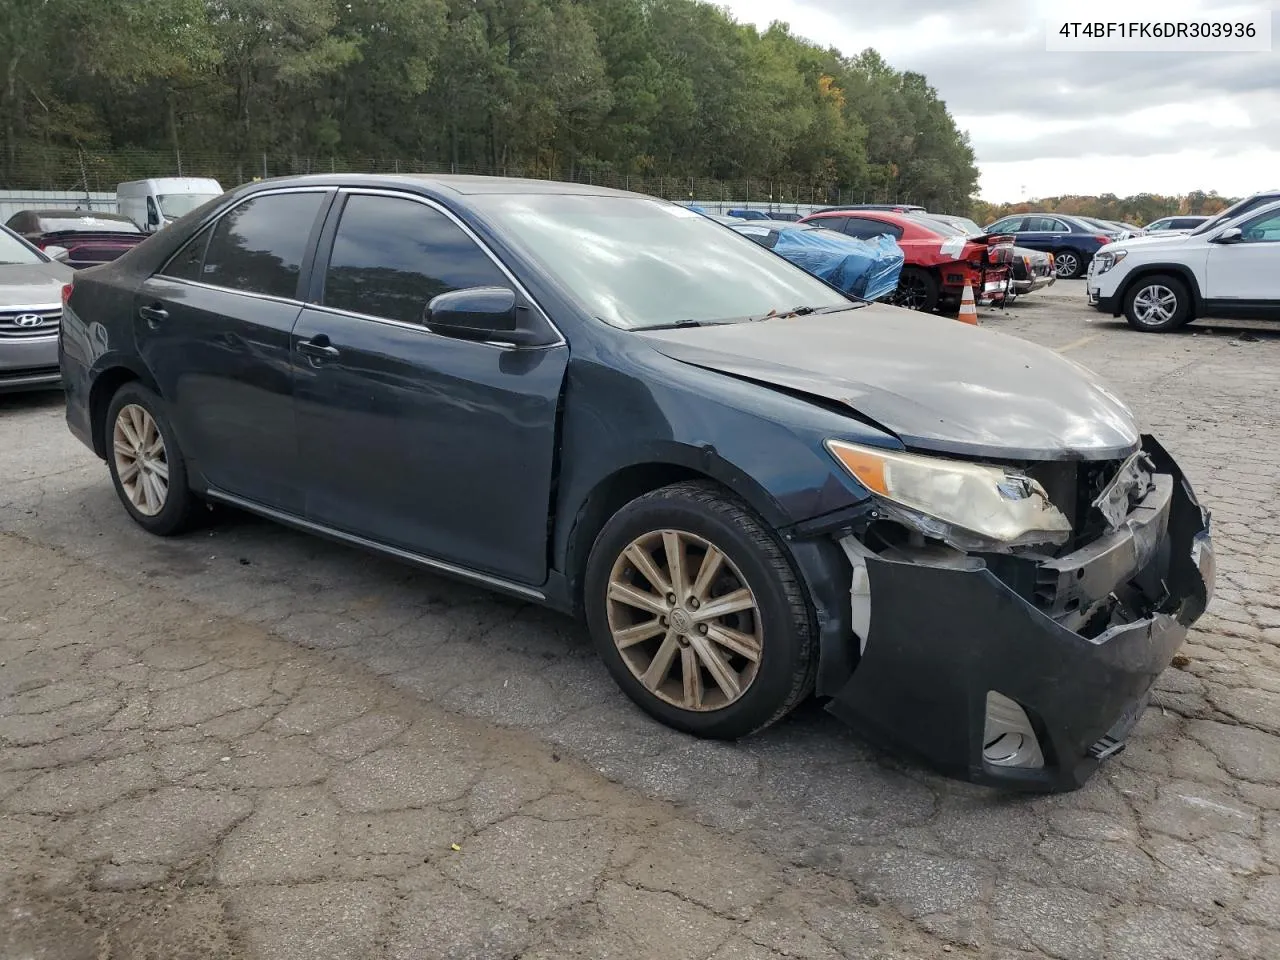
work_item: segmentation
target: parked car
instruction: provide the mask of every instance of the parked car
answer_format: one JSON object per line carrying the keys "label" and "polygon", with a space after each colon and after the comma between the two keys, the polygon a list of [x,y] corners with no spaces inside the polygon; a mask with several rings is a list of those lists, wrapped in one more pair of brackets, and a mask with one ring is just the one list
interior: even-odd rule
{"label": "parked car", "polygon": [[880,300],[890,297],[897,289],[904,260],[903,250],[887,235],[871,240],[863,240],[827,229],[819,225],[770,221],[741,221],[732,228],[852,297],[869,300]]}
{"label": "parked car", "polygon": [[[1052,254],[1030,248],[1015,245],[1012,249],[1012,288],[1015,295],[1023,295],[1053,285],[1056,279]],[[981,236],[985,233],[976,222],[968,218],[930,213],[921,215],[959,230],[969,236]]]}
{"label": "parked car", "polygon": [[1201,316],[1280,318],[1280,200],[1252,209],[1205,232],[1175,235],[1163,240],[1144,238],[1107,245],[1095,257],[1088,274],[1087,301],[1100,311],[1118,317],[1122,312],[1131,326],[1147,333],[1172,331]]}
{"label": "parked car", "polygon": [[1195,215],[1173,216],[1158,219],[1147,225],[1145,229],[1145,235],[1187,233],[1204,223],[1210,217]]}
{"label": "parked car", "polygon": [[803,214],[796,212],[770,211],[768,215],[770,219],[777,221],[796,222],[802,218]]}
{"label": "parked car", "polygon": [[78,269],[113,261],[147,237],[136,223],[120,214],[59,209],[21,210],[11,216],[5,225],[41,250],[54,245],[67,251],[65,262],[71,267]]}
{"label": "parked car", "polygon": [[164,177],[121,183],[116,190],[118,212],[128,217],[149,233],[162,229],[177,219],[225,192],[218,181],[210,178],[176,177]]}
{"label": "parked car", "polygon": [[58,357],[58,331],[62,310],[62,291],[75,274],[73,270],[4,227],[0,227],[0,393],[58,387],[61,379]]}
{"label": "parked car", "polygon": [[958,305],[966,285],[972,288],[975,298],[1001,303],[1009,290],[1012,254],[1012,238],[991,236],[968,238],[963,231],[923,215],[870,210],[815,213],[800,223],[816,223],[862,239],[869,239],[889,233],[902,249],[906,259],[894,303],[913,309],[926,311]]}
{"label": "parked car", "polygon": [[858,304],[746,238],[673,203],[584,185],[471,177],[328,175],[250,183],[155,237],[113,268],[77,274],[64,316],[61,344],[69,429],[104,460],[126,514],[152,534],[175,535],[215,501],[583,617],[601,657],[625,693],[658,720],[700,737],[739,738],[778,721],[813,692],[872,740],[913,752],[955,777],[1018,789],[1074,789],[1122,745],[1160,674],[1207,603],[1213,568],[1209,520],[1174,461],[1109,390],[1076,363],[1013,336],[874,304]]}
{"label": "parked car", "polygon": [[1000,219],[986,228],[987,233],[1012,234],[1017,245],[1053,253],[1057,278],[1068,279],[1082,276],[1094,254],[1103,246],[1113,240],[1110,234],[1075,217],[1050,214],[1017,214]]}
{"label": "parked car", "polygon": [[748,209],[732,209],[727,211],[728,216],[744,220],[764,220],[771,219],[771,215],[765,211]]}
{"label": "parked car", "polygon": [[1207,220],[1199,226],[1193,229],[1192,234],[1201,234],[1212,231],[1245,213],[1280,199],[1280,189],[1270,189],[1256,193],[1233,204],[1225,210]]}
{"label": "parked car", "polygon": [[1073,218],[1083,222],[1106,234],[1113,240],[1126,239],[1143,234],[1141,228],[1133,227],[1116,222],[1093,217],[1077,216]]}

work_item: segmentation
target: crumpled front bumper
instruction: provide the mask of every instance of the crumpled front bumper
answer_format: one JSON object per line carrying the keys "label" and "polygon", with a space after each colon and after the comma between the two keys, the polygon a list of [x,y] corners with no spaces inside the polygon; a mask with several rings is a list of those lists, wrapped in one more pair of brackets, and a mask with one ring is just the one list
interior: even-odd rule
{"label": "crumpled front bumper", "polygon": [[[914,754],[948,775],[983,784],[1040,791],[1071,790],[1083,785],[1104,758],[1121,750],[1126,736],[1140,717],[1154,679],[1164,670],[1212,595],[1214,567],[1209,518],[1175,463],[1153,439],[1144,437],[1144,448],[1167,480],[1130,514],[1131,521],[1104,544],[1092,544],[1054,562],[1046,577],[1055,583],[1054,602],[1031,602],[999,578],[978,559],[963,567],[867,558],[871,611],[866,647],[848,682],[831,699],[826,708],[879,743]],[[999,694],[1023,708],[1038,741],[1044,764],[1037,767],[1002,766],[984,757],[989,693]],[[1139,582],[1159,596],[1145,617],[1113,624],[1090,638],[1064,626],[1063,604],[1072,607],[1070,581],[1077,582],[1075,605]]]}

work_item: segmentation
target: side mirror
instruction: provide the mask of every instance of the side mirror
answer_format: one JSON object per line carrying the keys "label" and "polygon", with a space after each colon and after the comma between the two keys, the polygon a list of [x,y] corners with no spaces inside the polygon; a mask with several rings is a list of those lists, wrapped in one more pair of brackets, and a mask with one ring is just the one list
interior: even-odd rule
{"label": "side mirror", "polygon": [[1237,227],[1231,227],[1213,238],[1212,242],[1223,244],[1231,244],[1240,242],[1243,237],[1243,233],[1241,229]]}
{"label": "side mirror", "polygon": [[43,249],[45,255],[59,262],[66,262],[69,257],[69,250],[63,246],[53,245],[49,245]]}
{"label": "side mirror", "polygon": [[153,208],[149,208],[147,216],[147,226],[152,227],[159,227],[160,223],[159,215],[157,210]]}
{"label": "side mirror", "polygon": [[515,293],[506,287],[475,287],[453,291],[436,296],[428,304],[424,312],[424,323],[432,331],[441,335],[482,342],[489,341],[509,343],[519,346],[534,345],[542,340],[538,333],[520,327]]}

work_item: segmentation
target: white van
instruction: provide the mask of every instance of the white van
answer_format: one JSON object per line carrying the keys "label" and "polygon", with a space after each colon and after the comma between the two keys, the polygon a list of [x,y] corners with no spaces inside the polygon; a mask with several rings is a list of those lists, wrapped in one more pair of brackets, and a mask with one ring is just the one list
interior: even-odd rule
{"label": "white van", "polygon": [[217,180],[207,178],[169,177],[134,181],[119,184],[116,192],[118,212],[129,217],[147,233],[156,232],[187,213],[224,192]]}

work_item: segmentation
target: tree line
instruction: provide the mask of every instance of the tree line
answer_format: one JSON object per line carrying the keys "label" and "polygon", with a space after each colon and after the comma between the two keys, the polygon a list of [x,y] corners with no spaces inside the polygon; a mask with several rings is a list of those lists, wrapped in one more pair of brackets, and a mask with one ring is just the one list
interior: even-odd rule
{"label": "tree line", "polygon": [[0,0],[0,188],[47,187],[48,172],[31,158],[110,156],[132,151],[170,169],[175,158],[215,155],[239,158],[250,177],[266,158],[391,158],[464,170],[605,181],[631,175],[792,182],[820,203],[845,198],[910,201],[941,211],[966,213],[977,184],[974,151],[923,74],[893,70],[873,49],[851,56],[802,40],[778,22],[763,32],[700,0]]}
{"label": "tree line", "polygon": [[1111,221],[1133,223],[1142,227],[1157,219],[1174,215],[1212,215],[1220,212],[1234,203],[1236,199],[1219,196],[1216,192],[1194,191],[1184,196],[1164,196],[1146,193],[1120,198],[1111,193],[1098,196],[1071,196],[1051,197],[1014,203],[994,204],[978,201],[974,205],[974,217],[980,224],[988,224],[1007,215],[1021,213],[1046,212],[1093,217]]}

